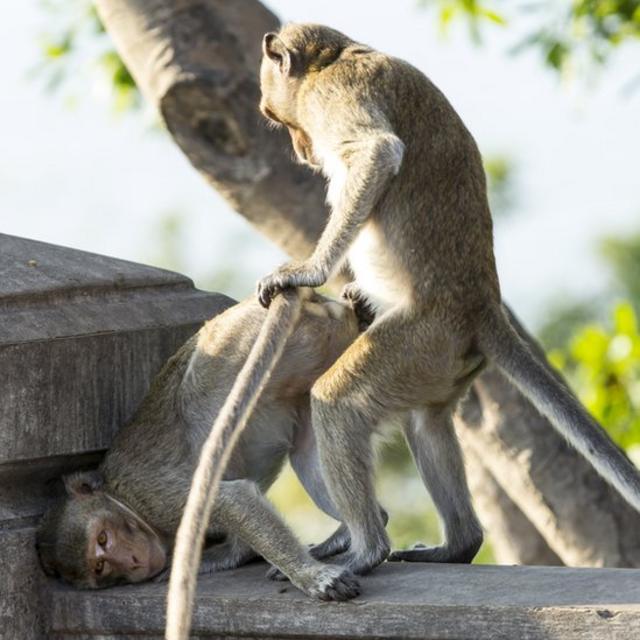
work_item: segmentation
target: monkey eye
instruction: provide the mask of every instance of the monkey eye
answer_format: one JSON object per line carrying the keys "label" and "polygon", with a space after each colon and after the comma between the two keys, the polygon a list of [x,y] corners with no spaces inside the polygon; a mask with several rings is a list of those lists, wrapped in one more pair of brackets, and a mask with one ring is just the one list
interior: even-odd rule
{"label": "monkey eye", "polygon": [[97,538],[97,543],[102,547],[106,546],[107,540],[107,535],[105,531],[101,531]]}
{"label": "monkey eye", "polygon": [[105,564],[103,559],[101,559],[96,562],[94,569],[94,573],[99,576],[102,572],[104,568],[104,564]]}

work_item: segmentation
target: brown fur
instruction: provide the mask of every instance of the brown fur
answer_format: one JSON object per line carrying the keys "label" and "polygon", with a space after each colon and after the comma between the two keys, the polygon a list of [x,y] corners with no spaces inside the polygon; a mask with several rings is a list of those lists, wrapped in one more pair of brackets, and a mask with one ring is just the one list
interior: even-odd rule
{"label": "brown fur", "polygon": [[[110,573],[108,579],[96,578],[87,559],[87,533],[94,521],[106,518],[113,522],[116,533],[135,529],[140,532],[130,554],[145,555],[148,541],[159,542],[166,554],[170,554],[202,447],[213,421],[225,401],[268,314],[254,299],[233,306],[206,323],[200,331],[183,345],[158,374],[133,420],[120,430],[97,473],[75,475],[68,483],[68,495],[48,511],[37,535],[41,558],[47,572],[82,587],[97,587],[149,578],[153,575],[124,567]],[[309,388],[358,335],[358,320],[350,308],[308,291],[303,293],[301,316],[270,379],[226,467],[213,513],[205,528],[208,544],[202,567],[203,571],[236,567],[262,554],[306,593],[322,599],[345,599],[358,594],[357,584],[345,568],[319,563],[313,556],[322,557],[328,548],[320,546],[311,553],[300,544],[262,496],[277,476],[287,455],[321,507],[337,515],[314,469],[315,445],[309,422]],[[330,542],[342,549],[350,543],[344,529]],[[121,509],[118,501],[132,512]]]}
{"label": "brown fur", "polygon": [[377,319],[315,384],[312,390],[312,418],[324,474],[332,498],[352,533],[352,549],[346,562],[357,574],[368,571],[387,556],[389,545],[374,497],[370,437],[379,422],[409,411],[412,417],[404,430],[422,476],[442,516],[446,538],[443,546],[395,553],[393,559],[468,563],[482,542],[482,531],[470,503],[463,465],[451,418],[457,403],[488,358],[494,361],[553,423],[631,503],[640,509],[640,476],[599,427],[519,337],[503,312],[493,250],[492,225],[481,158],[475,141],[445,96],[416,68],[320,25],[288,24],[277,34],[265,35],[261,71],[261,110],[268,119],[288,127],[299,160],[326,175],[332,215],[312,255],[305,261],[285,264],[259,282],[258,297],[267,306],[276,294],[291,286],[320,286],[347,258],[355,275],[350,294],[377,308]]}

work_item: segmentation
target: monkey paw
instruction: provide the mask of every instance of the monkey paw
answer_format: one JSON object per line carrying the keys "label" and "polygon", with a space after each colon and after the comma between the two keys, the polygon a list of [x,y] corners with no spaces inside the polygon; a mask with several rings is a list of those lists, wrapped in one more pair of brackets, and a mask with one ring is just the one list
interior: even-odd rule
{"label": "monkey paw", "polygon": [[349,549],[351,542],[350,536],[347,532],[345,535],[337,537],[332,537],[321,543],[313,545],[309,548],[309,552],[314,559],[320,560],[337,555],[346,551]]}
{"label": "monkey paw", "polygon": [[344,566],[350,570],[354,575],[364,575],[369,573],[379,565],[386,559],[390,549],[382,547],[374,551],[368,550],[363,553],[357,553],[350,551],[339,555],[333,558],[332,561]]}
{"label": "monkey paw", "polygon": [[375,319],[375,310],[366,297],[354,281],[345,285],[341,293],[341,298],[348,302],[351,306],[358,319],[359,330],[364,331],[372,324]]}
{"label": "monkey paw", "polygon": [[279,267],[271,274],[263,278],[258,282],[257,289],[258,300],[263,307],[268,308],[274,297],[283,291],[284,289],[296,287],[316,287],[325,283],[329,274],[322,268],[307,262],[291,262]]}
{"label": "monkey paw", "polygon": [[332,565],[323,565],[314,577],[313,582],[306,588],[302,589],[312,596],[325,601],[344,601],[355,597],[360,594],[360,586],[358,581],[351,571],[343,567]]}
{"label": "monkey paw", "polygon": [[463,548],[459,549],[455,549],[447,545],[433,546],[429,547],[418,542],[413,548],[405,550],[395,551],[390,554],[388,558],[388,562],[414,562],[447,563],[466,564],[471,563],[478,551],[481,543],[481,539],[479,543],[474,542]]}

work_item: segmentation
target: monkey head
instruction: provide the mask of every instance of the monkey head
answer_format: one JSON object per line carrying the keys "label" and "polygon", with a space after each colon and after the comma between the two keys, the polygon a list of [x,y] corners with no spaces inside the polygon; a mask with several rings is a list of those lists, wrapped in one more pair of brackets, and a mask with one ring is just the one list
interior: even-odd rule
{"label": "monkey head", "polygon": [[42,565],[46,573],[80,588],[100,588],[118,584],[139,582],[149,579],[164,569],[167,559],[166,547],[156,532],[129,508],[103,490],[101,475],[97,472],[80,472],[64,478],[67,495],[51,507],[44,516],[37,533],[36,544]]}
{"label": "monkey head", "polygon": [[302,127],[298,111],[300,91],[312,73],[317,73],[337,60],[342,52],[352,41],[340,32],[320,25],[287,24],[277,33],[268,33],[263,37],[262,49],[263,53],[260,73],[261,97],[260,110],[267,119],[276,126],[284,125],[288,128],[297,158],[303,163],[317,169],[319,162],[314,156],[310,138]]}

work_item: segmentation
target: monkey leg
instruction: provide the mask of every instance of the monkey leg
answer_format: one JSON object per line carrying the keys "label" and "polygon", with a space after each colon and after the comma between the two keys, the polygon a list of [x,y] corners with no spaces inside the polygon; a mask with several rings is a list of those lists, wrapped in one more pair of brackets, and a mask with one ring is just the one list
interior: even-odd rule
{"label": "monkey leg", "polygon": [[441,546],[427,547],[418,544],[412,549],[393,552],[388,559],[394,561],[456,563],[470,563],[478,552],[483,540],[483,532],[472,505],[465,474],[464,463],[452,421],[452,409],[448,407],[411,412],[412,418],[404,427],[405,436],[421,476],[442,519],[445,541]]}
{"label": "monkey leg", "polygon": [[383,520],[376,500],[373,482],[373,452],[371,444],[371,428],[366,417],[354,407],[347,406],[335,401],[322,400],[317,396],[312,402],[314,422],[318,437],[320,457],[325,478],[331,495],[350,533],[351,539],[350,551],[346,553],[342,559],[353,572],[359,574],[367,573],[387,557],[390,547]]}
{"label": "monkey leg", "polygon": [[331,496],[351,534],[351,548],[345,559],[349,567],[356,573],[365,573],[385,559],[389,549],[389,543],[374,492],[371,435],[381,421],[423,406],[447,406],[457,398],[466,379],[460,382],[460,376],[469,366],[469,358],[465,354],[465,343],[441,318],[431,317],[422,309],[420,314],[412,316],[407,312],[390,312],[378,320],[348,348],[331,368],[317,380],[311,391],[313,428],[316,436],[323,475]]}
{"label": "monkey leg", "polygon": [[[305,411],[299,425],[290,455],[290,462],[302,485],[318,507],[328,515],[341,522],[341,516],[330,495],[322,473],[317,444],[309,413]],[[351,537],[349,528],[342,523],[331,536],[321,543],[310,548],[311,555],[317,559],[323,559],[343,553],[351,547]],[[383,526],[388,522],[388,515],[381,506],[376,503],[376,508],[380,510]],[[283,579],[276,571],[271,571],[269,577],[273,579]]]}
{"label": "monkey leg", "polygon": [[[329,495],[321,470],[316,439],[311,424],[310,410],[304,411],[290,455],[290,462],[292,467],[301,483],[318,508],[334,519],[340,521],[341,517]],[[321,543],[310,547],[310,554],[317,559],[323,559],[344,552],[349,548],[351,541],[349,530],[342,522],[331,536]],[[273,579],[282,579],[275,570],[268,575]]]}
{"label": "monkey leg", "polygon": [[376,406],[366,387],[366,376],[360,386],[351,373],[349,355],[357,360],[357,353],[352,345],[328,372],[317,381],[311,391],[312,423],[317,442],[323,477],[333,504],[337,507],[341,520],[348,528],[351,539],[350,549],[341,559],[354,573],[361,574],[367,573],[386,558],[390,548],[385,526],[375,495],[373,480],[373,451],[371,443],[371,436],[379,418],[370,414],[369,407]]}
{"label": "monkey leg", "polygon": [[229,535],[225,541],[204,549],[199,573],[203,575],[226,570],[234,569],[260,559],[260,556],[247,544],[237,536],[233,535]]}
{"label": "monkey leg", "polygon": [[[350,548],[351,542],[351,537],[348,527],[342,522],[337,529],[325,540],[321,543],[313,545],[309,548],[312,557],[319,559],[329,558],[345,552]],[[388,523],[388,512],[378,504],[384,526]]]}
{"label": "monkey leg", "polygon": [[355,597],[359,592],[359,585],[350,571],[344,567],[324,564],[314,559],[277,514],[259,490],[256,484],[248,480],[222,481],[212,517],[212,529],[219,531],[221,527],[232,535],[236,535],[266,560],[280,569],[294,585],[309,595],[324,600],[344,600]]}
{"label": "monkey leg", "polygon": [[[214,545],[203,550],[201,562],[198,571],[198,575],[209,575],[218,571],[231,570],[260,559],[260,556],[250,547],[241,540],[235,536],[229,536],[229,539],[221,543]],[[167,582],[170,576],[171,566],[169,565],[152,579],[153,582]]]}

